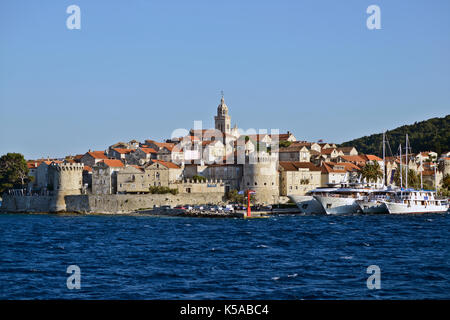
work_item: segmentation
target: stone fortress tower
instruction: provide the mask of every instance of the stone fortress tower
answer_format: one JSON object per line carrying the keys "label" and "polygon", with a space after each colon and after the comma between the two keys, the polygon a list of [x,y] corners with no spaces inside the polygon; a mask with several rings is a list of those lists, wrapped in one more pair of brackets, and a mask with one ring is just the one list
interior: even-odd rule
{"label": "stone fortress tower", "polygon": [[275,154],[269,155],[267,154],[263,156],[253,155],[248,156],[244,165],[243,166],[243,181],[242,185],[244,190],[252,190],[256,192],[252,196],[257,204],[269,204],[278,202],[279,194],[278,167],[278,156]]}
{"label": "stone fortress tower", "polygon": [[65,196],[68,195],[77,195],[81,194],[82,186],[82,174],[84,165],[79,163],[70,163],[64,162],[62,163],[53,163],[49,166],[48,179],[48,185],[54,196],[54,200],[50,205],[50,212],[66,211]]}
{"label": "stone fortress tower", "polygon": [[[242,178],[239,184],[241,187],[240,189],[244,191],[249,189],[257,192],[251,196],[257,204],[264,204],[275,203],[279,201],[278,154],[276,153],[269,154],[265,152],[261,154],[257,152],[244,157],[246,158],[242,167]],[[217,109],[217,116],[214,117],[216,129],[224,133],[239,138],[239,132],[237,126],[231,129],[231,118],[228,113],[229,109],[225,103],[223,94]],[[227,137],[225,137],[224,141],[227,141]]]}
{"label": "stone fortress tower", "polygon": [[228,114],[228,107],[225,103],[223,94],[222,92],[222,96],[220,104],[218,105],[217,112],[217,116],[214,117],[215,123],[215,129],[216,129],[224,133],[229,134],[231,133],[231,118]]}

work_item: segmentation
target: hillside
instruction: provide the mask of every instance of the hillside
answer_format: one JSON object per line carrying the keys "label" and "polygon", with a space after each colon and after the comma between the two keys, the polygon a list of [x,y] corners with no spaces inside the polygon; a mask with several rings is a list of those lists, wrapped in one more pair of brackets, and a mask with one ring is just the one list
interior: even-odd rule
{"label": "hillside", "polygon": [[[450,114],[442,118],[433,118],[410,125],[405,125],[385,132],[393,153],[396,154],[400,143],[403,145],[405,144],[405,134],[408,133],[411,147],[413,153],[430,150],[435,151],[439,154],[450,150]],[[381,155],[382,153],[382,133],[363,137],[342,143],[340,146],[355,146],[359,152],[363,153]]]}

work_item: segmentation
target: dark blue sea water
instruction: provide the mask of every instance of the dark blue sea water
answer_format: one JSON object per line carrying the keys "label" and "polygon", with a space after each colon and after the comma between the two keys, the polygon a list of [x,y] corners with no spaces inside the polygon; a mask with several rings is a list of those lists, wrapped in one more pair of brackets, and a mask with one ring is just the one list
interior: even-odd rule
{"label": "dark blue sea water", "polygon": [[[450,299],[450,248],[449,243],[450,215],[386,216],[277,216],[266,219],[175,218],[123,216],[79,216],[2,214],[0,218],[0,299],[289,299],[422,299],[427,298]],[[381,270],[381,290],[369,290],[366,285],[368,265],[378,265]],[[69,290],[66,285],[68,265],[78,265],[81,270],[81,289]]]}

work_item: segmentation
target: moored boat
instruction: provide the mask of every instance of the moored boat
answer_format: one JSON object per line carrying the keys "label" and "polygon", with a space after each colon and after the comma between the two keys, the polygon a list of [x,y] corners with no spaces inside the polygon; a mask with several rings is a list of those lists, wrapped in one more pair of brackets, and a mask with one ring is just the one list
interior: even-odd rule
{"label": "moored boat", "polygon": [[306,214],[324,214],[326,213],[322,206],[314,197],[315,194],[319,194],[328,192],[337,188],[320,188],[308,192],[307,194],[302,196],[298,195],[290,195],[288,196],[297,206],[300,212]]}
{"label": "moored boat", "polygon": [[383,201],[387,209],[390,214],[406,214],[429,213],[444,213],[448,211],[449,207],[447,199],[436,199],[434,191],[420,190],[408,189],[401,192],[396,198],[391,201]]}
{"label": "moored boat", "polygon": [[362,197],[367,195],[371,189],[367,188],[340,188],[336,190],[324,195],[314,195],[314,197],[321,205],[327,214],[332,215],[361,213],[360,207],[356,200],[362,199]]}
{"label": "moored boat", "polygon": [[375,190],[371,192],[366,196],[365,196],[360,199],[356,200],[361,210],[365,214],[387,214],[388,210],[386,206],[385,201],[394,198],[396,194],[396,191],[391,189],[383,189],[381,190]]}

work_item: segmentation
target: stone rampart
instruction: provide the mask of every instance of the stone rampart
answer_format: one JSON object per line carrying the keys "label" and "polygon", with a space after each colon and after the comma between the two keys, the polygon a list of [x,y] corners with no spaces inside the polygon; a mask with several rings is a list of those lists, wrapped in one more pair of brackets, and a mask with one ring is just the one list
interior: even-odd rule
{"label": "stone rampart", "polygon": [[180,194],[176,195],[168,194],[123,195],[118,194],[110,195],[68,195],[64,196],[64,205],[61,201],[61,197],[53,196],[23,196],[5,195],[3,198],[1,211],[14,213],[21,212],[65,212],[88,213],[108,213],[112,214],[129,213],[141,209],[151,209],[155,206],[170,206],[185,205],[208,204],[222,204],[224,193],[191,193],[189,194]]}

